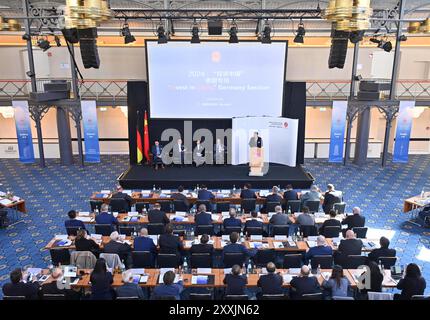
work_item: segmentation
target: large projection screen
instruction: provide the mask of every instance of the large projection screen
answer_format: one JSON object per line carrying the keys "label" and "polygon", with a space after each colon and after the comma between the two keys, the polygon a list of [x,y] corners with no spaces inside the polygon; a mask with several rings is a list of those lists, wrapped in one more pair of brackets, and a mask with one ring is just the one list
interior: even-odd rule
{"label": "large projection screen", "polygon": [[256,42],[243,42],[236,44],[215,41],[192,44],[188,42],[174,41],[164,44],[159,44],[155,41],[146,41],[150,107],[150,118],[199,119],[230,118],[248,116],[281,116],[285,73],[287,42],[273,42],[269,44],[263,44]]}

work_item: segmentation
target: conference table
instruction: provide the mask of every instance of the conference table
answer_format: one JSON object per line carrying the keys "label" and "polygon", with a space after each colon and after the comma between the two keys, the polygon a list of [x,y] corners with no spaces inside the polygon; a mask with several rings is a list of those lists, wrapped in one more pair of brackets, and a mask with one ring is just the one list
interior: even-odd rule
{"label": "conference table", "polygon": [[7,195],[5,192],[0,191],[0,208],[4,208],[13,209],[20,212],[25,213],[27,212],[25,202],[25,200],[17,196],[12,195],[12,196]]}
{"label": "conference table", "polygon": [[430,192],[426,192],[423,197],[420,195],[414,196],[404,200],[403,210],[404,214],[412,210],[423,207],[428,204],[430,204]]}

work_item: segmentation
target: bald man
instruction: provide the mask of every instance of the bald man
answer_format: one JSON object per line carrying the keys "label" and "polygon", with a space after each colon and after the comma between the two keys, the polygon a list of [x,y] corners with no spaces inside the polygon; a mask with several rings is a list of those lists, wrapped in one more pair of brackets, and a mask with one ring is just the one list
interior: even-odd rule
{"label": "bald man", "polygon": [[320,285],[319,285],[317,277],[310,276],[310,270],[308,266],[304,265],[301,269],[300,275],[292,279],[290,283],[291,287],[291,298],[297,300],[303,299],[303,294],[311,294],[320,293],[321,291]]}
{"label": "bald man", "polygon": [[347,257],[350,255],[361,255],[361,252],[363,244],[361,240],[356,238],[355,233],[351,230],[347,230],[345,235],[345,239],[341,240],[337,251],[335,254],[335,263],[340,265],[344,267],[347,263]]}
{"label": "bald man", "polygon": [[283,294],[284,292],[283,288],[282,287],[283,281],[283,277],[278,273],[276,273],[276,267],[274,263],[273,262],[269,262],[266,266],[267,274],[263,275],[261,275],[257,283],[257,286],[261,288],[261,295],[268,294]]}

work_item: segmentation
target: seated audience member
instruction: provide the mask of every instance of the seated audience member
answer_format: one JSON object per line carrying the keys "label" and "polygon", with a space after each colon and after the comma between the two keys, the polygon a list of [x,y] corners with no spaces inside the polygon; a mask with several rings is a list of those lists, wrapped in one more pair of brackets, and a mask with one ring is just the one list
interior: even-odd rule
{"label": "seated audience member", "polygon": [[328,227],[337,226],[341,228],[341,222],[337,219],[336,218],[336,213],[334,210],[330,210],[328,214],[329,214],[330,218],[324,221],[319,230],[320,235],[324,235],[325,228]]}
{"label": "seated audience member", "polygon": [[157,249],[152,238],[148,236],[148,230],[145,228],[141,228],[139,234],[139,236],[134,239],[133,247],[133,251],[144,251],[151,252],[154,256],[156,253]]}
{"label": "seated audience member", "polygon": [[155,144],[151,147],[152,159],[155,170],[158,170],[159,165],[160,167],[164,169],[164,166],[162,158],[162,151],[163,147],[160,144],[158,140],[155,140],[154,143]]}
{"label": "seated audience member", "polygon": [[109,212],[109,208],[108,204],[105,203],[101,205],[101,213],[95,217],[95,221],[97,225],[98,224],[111,225],[113,231],[114,230],[115,230],[119,223],[118,222],[117,218],[116,218],[111,214]]}
{"label": "seated audience member", "polygon": [[283,197],[285,201],[293,200],[297,200],[299,199],[298,194],[293,188],[294,187],[290,184],[287,184],[286,186],[286,190],[284,192]]}
{"label": "seated audience member", "polygon": [[160,284],[154,288],[153,295],[153,299],[156,299],[160,297],[166,297],[168,296],[175,297],[176,300],[180,300],[180,294],[183,290],[183,281],[181,280],[177,282],[179,283],[174,283],[175,279],[175,273],[172,271],[167,271],[163,276],[163,284]]}
{"label": "seated audience member", "polygon": [[344,219],[341,221],[342,225],[347,225],[347,229],[345,230],[352,230],[352,228],[357,227],[364,227],[365,225],[365,217],[361,215],[361,209],[358,207],[354,207],[352,211],[353,211],[353,214],[348,216]]}
{"label": "seated audience member", "polygon": [[314,256],[327,255],[331,256],[333,253],[331,246],[327,245],[326,240],[324,236],[321,235],[317,237],[317,244],[315,247],[309,248],[305,255],[305,264],[307,265],[309,262]]}
{"label": "seated audience member", "polygon": [[267,274],[263,275],[260,276],[258,282],[257,281],[257,286],[261,288],[261,295],[268,294],[283,294],[283,290],[282,286],[283,282],[283,277],[278,273],[276,273],[276,267],[274,263],[273,262],[269,262],[266,266]]}
{"label": "seated audience member", "polygon": [[116,191],[116,193],[113,193],[111,197],[111,199],[121,199],[126,200],[126,201],[128,205],[127,212],[131,210],[130,209],[132,205],[133,200],[131,196],[128,194],[123,192],[124,190],[121,186],[117,186]]}
{"label": "seated audience member", "polygon": [[189,208],[189,201],[182,185],[180,185],[177,190],[178,191],[171,194],[171,198],[177,201],[182,201],[187,208],[188,210]]}
{"label": "seated audience member", "polygon": [[335,255],[335,263],[337,264],[344,265],[347,261],[347,257],[350,255],[361,255],[362,248],[363,244],[361,240],[360,239],[356,239],[356,235],[355,234],[352,230],[347,230],[345,239],[341,240],[337,251]]}
{"label": "seated audience member", "polygon": [[327,190],[324,195],[324,200],[322,205],[323,209],[323,210],[326,214],[331,210],[333,209],[335,203],[341,203],[342,201],[342,192],[335,190],[334,185],[332,184],[328,184],[327,186]]}
{"label": "seated audience member", "polygon": [[330,291],[330,297],[348,297],[349,293],[349,287],[350,287],[348,278],[344,274],[343,269],[340,265],[335,265],[332,270],[332,273],[329,279],[323,281],[322,286],[325,289]]}
{"label": "seated audience member", "polygon": [[241,274],[241,267],[238,265],[234,265],[231,270],[231,274],[226,274],[224,278],[223,283],[227,286],[225,290],[225,295],[243,295],[245,294],[245,290],[247,283],[247,277]]}
{"label": "seated audience member", "polygon": [[116,289],[116,296],[119,297],[137,297],[141,300],[145,299],[144,298],[144,294],[142,288],[138,285],[139,284],[134,282],[134,276],[132,270],[128,270],[122,273],[122,279],[124,284]]}
{"label": "seated audience member", "polygon": [[255,191],[254,191],[251,189],[252,187],[250,183],[246,183],[241,191],[240,196],[241,199],[250,199],[257,198]]}
{"label": "seated audience member", "polygon": [[316,185],[312,185],[309,192],[304,193],[301,197],[301,206],[306,205],[306,201],[319,201],[322,197],[321,193],[320,193],[318,188]]}
{"label": "seated audience member", "polygon": [[272,193],[268,195],[267,195],[266,199],[266,203],[269,202],[274,202],[281,203],[283,199],[282,195],[281,195],[278,187],[277,186],[273,186],[272,189]]}
{"label": "seated audience member", "polygon": [[162,223],[166,225],[167,224],[171,222],[165,212],[161,210],[161,206],[159,203],[155,203],[152,209],[148,211],[148,219],[149,223]]}
{"label": "seated audience member", "polygon": [[208,253],[212,255],[214,250],[213,245],[208,243],[210,239],[210,238],[207,234],[203,234],[200,238],[200,243],[196,244],[193,244],[191,248],[190,249],[190,253]]}
{"label": "seated audience member", "polygon": [[308,207],[304,206],[302,208],[302,212],[297,218],[296,223],[301,226],[313,226],[315,225],[315,221],[314,216],[310,214],[309,209]]}
{"label": "seated audience member", "polygon": [[77,292],[71,289],[66,289],[64,285],[59,286],[57,282],[61,282],[63,279],[63,272],[61,268],[55,268],[52,272],[50,276],[49,282],[43,283],[40,289],[40,294],[43,299],[44,295],[52,294],[57,295],[65,295],[66,299],[70,299],[77,300],[80,296],[79,292]]}
{"label": "seated audience member", "polygon": [[407,265],[404,276],[397,284],[397,289],[401,290],[401,294],[395,294],[394,299],[397,300],[410,300],[412,296],[417,295],[423,295],[426,287],[426,280],[422,277],[421,272],[419,266],[414,263],[411,263]]}
{"label": "seated audience member", "polygon": [[[381,292],[382,290],[382,284],[384,276],[383,275],[377,263],[373,261],[369,261],[368,265],[370,272],[370,289],[364,289],[360,290],[361,295],[362,294],[366,294],[367,296],[367,292]],[[363,284],[365,284],[364,281]]]}
{"label": "seated audience member", "polygon": [[77,231],[77,235],[75,239],[75,245],[76,251],[89,251],[93,253],[96,257],[98,257],[100,252],[100,248],[98,244],[92,239],[88,236],[87,231],[83,229],[81,229]]}
{"label": "seated audience member", "polygon": [[380,241],[380,248],[372,250],[368,255],[369,260],[371,260],[377,262],[380,257],[395,257],[396,255],[396,250],[394,249],[389,249],[390,241],[385,237],[381,237],[379,243]]}
{"label": "seated audience member", "polygon": [[106,262],[104,258],[99,258],[96,262],[95,266],[90,276],[91,288],[91,300],[112,300],[114,296],[113,294],[113,290],[111,286],[113,282],[113,277],[111,272],[107,271]]}
{"label": "seated audience member", "polygon": [[212,216],[211,214],[206,212],[206,205],[202,204],[200,204],[198,208],[198,211],[194,218],[195,220],[195,225],[211,225],[212,223]]}
{"label": "seated audience member", "polygon": [[305,265],[301,267],[300,275],[292,279],[290,283],[291,287],[291,298],[296,300],[302,298],[303,294],[310,294],[319,293],[321,290],[317,277],[310,276],[310,270],[308,266]]}
{"label": "seated audience member", "polygon": [[36,277],[34,277],[28,281],[24,283],[23,280],[23,273],[21,269],[17,268],[10,273],[10,283],[6,283],[2,288],[3,294],[5,296],[23,296],[27,299],[37,299],[39,288],[39,284]]}
{"label": "seated audience member", "polygon": [[263,228],[263,223],[262,219],[258,218],[258,212],[254,211],[252,211],[251,214],[251,218],[246,220],[244,228],[244,234],[246,234],[248,233],[248,229],[246,228]]}
{"label": "seated audience member", "polygon": [[171,224],[167,224],[165,229],[165,233],[159,236],[159,242],[158,240],[159,248],[159,253],[174,254],[178,255],[179,256],[183,249],[183,245],[179,237],[173,234],[173,227]]}
{"label": "seated audience member", "polygon": [[207,189],[206,185],[201,185],[201,187],[198,192],[198,200],[211,200],[215,198],[214,194],[211,191],[207,190]]}
{"label": "seated audience member", "polygon": [[85,225],[84,225],[83,221],[76,219],[77,214],[75,210],[70,210],[68,213],[69,220],[66,220],[65,222],[65,226],[66,228],[73,227],[78,227],[81,229],[85,229]]}
{"label": "seated audience member", "polygon": [[224,219],[223,221],[223,225],[224,229],[228,227],[241,227],[242,224],[240,219],[236,218],[236,209],[234,208],[230,208],[229,211],[229,218]]}
{"label": "seated audience member", "polygon": [[287,225],[291,223],[291,222],[288,215],[282,212],[282,207],[280,206],[276,206],[275,209],[275,214],[270,218],[269,223],[273,225]]}
{"label": "seated audience member", "polygon": [[110,238],[111,239],[108,243],[104,245],[104,253],[113,254],[117,254],[120,258],[128,267],[130,264],[130,259],[131,259],[130,255],[132,250],[130,245],[120,240],[120,236],[118,232],[115,231],[111,233]]}
{"label": "seated audience member", "polygon": [[223,250],[222,251],[223,258],[225,253],[241,253],[246,257],[252,256],[253,254],[242,244],[236,242],[239,240],[239,234],[236,232],[232,232],[229,237],[230,239],[230,243],[224,246]]}

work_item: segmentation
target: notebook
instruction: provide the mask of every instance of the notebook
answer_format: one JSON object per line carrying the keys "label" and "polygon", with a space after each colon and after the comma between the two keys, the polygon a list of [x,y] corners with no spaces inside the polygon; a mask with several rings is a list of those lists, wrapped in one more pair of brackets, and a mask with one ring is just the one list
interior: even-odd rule
{"label": "notebook", "polygon": [[192,276],[191,283],[194,284],[200,285],[204,285],[208,283],[208,276],[206,275],[198,275],[196,276]]}

